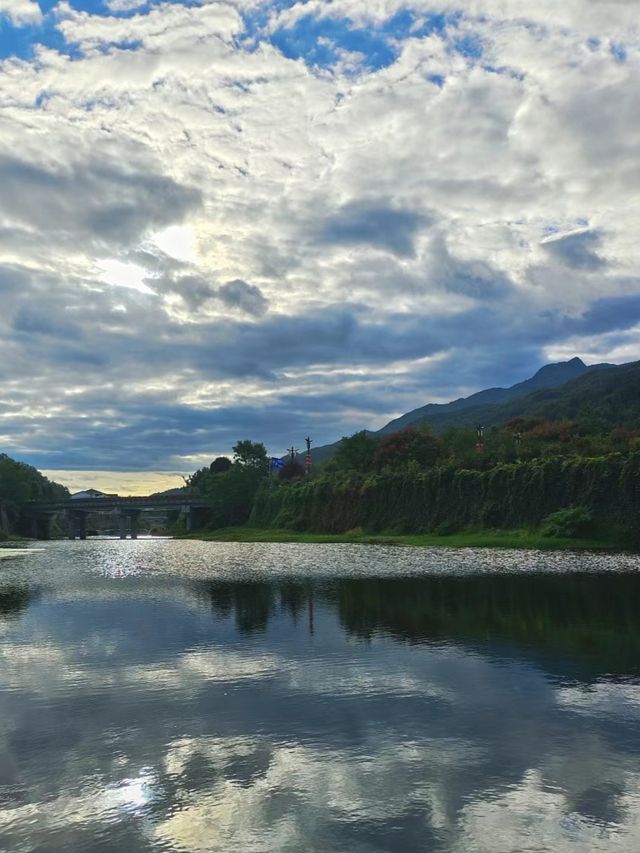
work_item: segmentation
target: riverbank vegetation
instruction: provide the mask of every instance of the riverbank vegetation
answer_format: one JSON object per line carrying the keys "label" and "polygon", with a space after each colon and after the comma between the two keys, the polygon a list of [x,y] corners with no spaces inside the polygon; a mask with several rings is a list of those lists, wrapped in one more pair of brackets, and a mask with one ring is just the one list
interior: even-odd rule
{"label": "riverbank vegetation", "polygon": [[189,480],[189,487],[210,498],[212,508],[206,530],[215,538],[243,538],[238,529],[244,527],[253,541],[266,541],[271,534],[280,542],[287,535],[323,537],[312,541],[393,541],[399,544],[502,545],[509,547],[566,547],[567,543],[605,547],[638,547],[640,538],[640,430],[609,428],[594,411],[584,411],[578,421],[549,421],[521,417],[487,431],[453,427],[438,437],[425,424],[376,439],[364,431],[343,439],[333,457],[307,476],[294,459],[277,476],[269,471],[265,447],[245,440],[234,447],[234,461],[224,470],[202,469]]}

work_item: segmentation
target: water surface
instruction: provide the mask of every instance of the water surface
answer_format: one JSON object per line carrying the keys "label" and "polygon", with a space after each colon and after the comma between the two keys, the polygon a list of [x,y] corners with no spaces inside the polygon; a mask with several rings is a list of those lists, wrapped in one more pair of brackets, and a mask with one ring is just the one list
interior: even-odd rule
{"label": "water surface", "polygon": [[514,851],[640,851],[640,560],[634,556],[395,548],[376,546],[96,540],[46,543],[43,549],[8,555],[0,561],[0,849],[17,853],[177,851]]}

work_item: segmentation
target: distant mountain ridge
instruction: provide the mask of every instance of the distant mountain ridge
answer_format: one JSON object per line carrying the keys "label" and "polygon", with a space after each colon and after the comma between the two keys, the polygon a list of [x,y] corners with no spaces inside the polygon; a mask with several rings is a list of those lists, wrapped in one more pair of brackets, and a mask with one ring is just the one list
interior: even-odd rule
{"label": "distant mountain ridge", "polygon": [[[479,423],[488,426],[506,422],[509,418],[522,414],[555,418],[553,414],[535,415],[533,409],[549,409],[550,398],[543,395],[556,389],[562,389],[596,372],[619,371],[627,367],[640,366],[640,362],[618,366],[604,363],[587,366],[580,358],[576,357],[568,361],[545,365],[533,376],[508,388],[490,388],[444,404],[431,403],[411,411],[391,421],[376,432],[367,430],[368,435],[380,437],[426,421],[438,433],[451,426],[474,426]],[[315,448],[311,453],[315,463],[332,456],[340,442]],[[562,397],[561,393],[552,398],[557,402]],[[637,378],[640,384],[640,368]]]}

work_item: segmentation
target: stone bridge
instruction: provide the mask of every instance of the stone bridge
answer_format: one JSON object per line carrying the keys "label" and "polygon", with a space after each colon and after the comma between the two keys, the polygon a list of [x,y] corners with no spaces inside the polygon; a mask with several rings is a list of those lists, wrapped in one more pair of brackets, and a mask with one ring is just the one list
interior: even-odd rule
{"label": "stone bridge", "polygon": [[183,512],[186,520],[186,529],[188,533],[194,528],[194,519],[198,511],[205,509],[210,505],[203,498],[186,494],[134,497],[124,497],[110,496],[49,501],[31,502],[25,506],[25,515],[30,520],[32,537],[40,540],[50,538],[52,521],[55,515],[66,513],[69,525],[69,538],[85,539],[87,535],[87,517],[94,513],[112,512],[119,515],[120,539],[126,539],[128,534],[133,539],[137,538],[139,514],[145,510],[162,510]]}

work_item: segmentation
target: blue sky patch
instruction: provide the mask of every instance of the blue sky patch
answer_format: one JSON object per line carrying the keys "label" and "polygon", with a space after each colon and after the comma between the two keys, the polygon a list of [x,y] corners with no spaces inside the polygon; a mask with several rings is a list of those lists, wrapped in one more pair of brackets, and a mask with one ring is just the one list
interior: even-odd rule
{"label": "blue sky patch", "polygon": [[483,46],[481,40],[477,37],[471,34],[465,34],[464,36],[454,39],[453,43],[453,47],[457,52],[470,59],[478,59],[482,57],[483,53]]}
{"label": "blue sky patch", "polygon": [[[447,29],[455,30],[461,18],[461,13],[421,15],[409,10],[402,10],[379,27],[360,27],[348,18],[317,17],[311,14],[306,15],[290,27],[282,27],[269,36],[265,34],[267,24],[275,14],[296,5],[296,0],[273,0],[244,15],[245,29],[243,42],[268,40],[286,56],[292,59],[302,59],[309,67],[331,69],[340,61],[343,52],[362,54],[361,68],[373,71],[392,65],[399,53],[401,42],[411,38],[422,38],[434,33],[443,35]],[[53,11],[58,0],[44,0],[40,4],[44,17],[39,25],[14,26],[6,16],[0,17],[0,59],[12,56],[29,59],[33,56],[35,45],[41,44],[73,57],[78,51],[66,43],[56,27],[57,20]],[[121,12],[111,12],[101,0],[74,0],[72,8],[94,15],[126,18],[140,13],[138,9]],[[476,59],[482,55],[481,41],[470,33],[452,41],[452,48],[470,59]],[[439,86],[445,82],[436,76],[430,81]],[[194,6],[193,0],[186,0],[181,5]],[[146,11],[158,3],[150,2],[145,5]],[[121,45],[135,50],[137,44]]]}
{"label": "blue sky patch", "polygon": [[[310,14],[303,17],[290,27],[282,27],[270,36],[269,41],[290,59],[302,59],[311,67],[330,69],[335,66],[343,52],[363,54],[362,67],[372,72],[389,66],[395,61],[399,53],[399,43],[410,38],[422,38],[433,33],[443,33],[446,28],[457,23],[460,16],[437,14],[420,17],[409,11],[404,11],[395,15],[381,27],[357,27],[351,19],[319,18]],[[265,8],[245,19],[248,35],[260,38],[260,29],[266,24],[268,17]],[[474,40],[463,39],[461,49],[470,55],[477,50]],[[293,3],[276,4],[285,9]]]}
{"label": "blue sky patch", "polygon": [[[40,0],[39,4],[43,14],[43,20],[38,25],[14,26],[8,18],[0,13],[0,60],[12,56],[24,59],[31,59],[34,54],[34,46],[43,45],[70,56],[81,55],[75,46],[68,44],[56,27],[58,20],[53,11],[59,0]],[[70,5],[74,10],[88,13],[92,15],[104,17],[130,18],[140,13],[140,9],[118,12],[110,11],[102,0],[75,0]],[[136,49],[137,44],[118,45],[122,48]],[[198,5],[192,2],[182,2],[184,6]],[[147,8],[159,4],[155,3],[147,3]]]}
{"label": "blue sky patch", "polygon": [[610,51],[616,60],[620,62],[625,62],[627,59],[627,52],[626,48],[623,44],[615,42],[611,44]]}
{"label": "blue sky patch", "polygon": [[331,19],[316,19],[310,16],[306,16],[289,29],[280,29],[272,36],[271,41],[286,57],[293,59],[303,59],[309,65],[326,68],[334,65],[339,59],[340,50],[364,53],[363,65],[372,70],[388,66],[396,59],[396,51],[389,43],[384,34],[371,30],[354,29],[351,21],[338,21]]}

